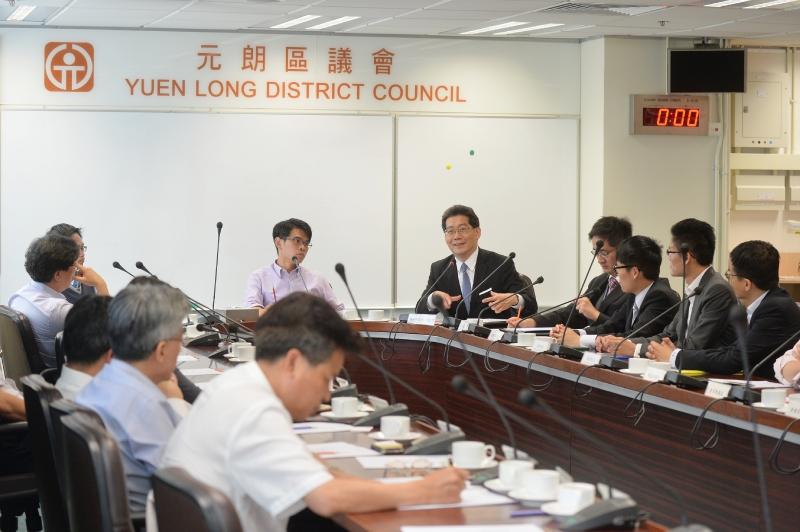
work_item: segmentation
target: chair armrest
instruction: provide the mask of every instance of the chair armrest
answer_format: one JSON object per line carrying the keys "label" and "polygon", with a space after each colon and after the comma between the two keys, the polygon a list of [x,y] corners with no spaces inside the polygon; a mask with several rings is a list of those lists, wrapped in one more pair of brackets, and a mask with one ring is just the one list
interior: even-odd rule
{"label": "chair armrest", "polygon": [[4,435],[19,434],[26,432],[28,429],[28,425],[27,421],[17,421],[19,422],[4,423],[0,424],[0,435]]}

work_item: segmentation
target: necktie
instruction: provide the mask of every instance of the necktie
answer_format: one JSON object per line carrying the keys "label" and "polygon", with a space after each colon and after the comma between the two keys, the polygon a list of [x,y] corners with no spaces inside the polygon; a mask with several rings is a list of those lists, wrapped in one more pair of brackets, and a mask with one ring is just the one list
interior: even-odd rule
{"label": "necktie", "polygon": [[613,276],[609,276],[608,279],[608,283],[607,290],[605,294],[605,298],[606,297],[619,285],[617,278]]}
{"label": "necktie", "polygon": [[632,314],[631,325],[636,322],[637,317],[638,315],[639,307],[634,303],[632,310]]}
{"label": "necktie", "polygon": [[469,314],[470,306],[470,293],[472,289],[471,284],[468,273],[468,267],[466,263],[462,263],[460,270],[461,270],[461,289],[462,295],[464,302],[464,306],[466,307],[467,315]]}

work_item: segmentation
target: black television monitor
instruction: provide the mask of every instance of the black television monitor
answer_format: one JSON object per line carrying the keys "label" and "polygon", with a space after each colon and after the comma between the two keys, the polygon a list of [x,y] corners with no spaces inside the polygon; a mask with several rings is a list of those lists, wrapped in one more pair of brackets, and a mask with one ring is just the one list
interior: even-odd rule
{"label": "black television monitor", "polygon": [[669,93],[744,93],[746,89],[746,49],[671,49],[669,53]]}

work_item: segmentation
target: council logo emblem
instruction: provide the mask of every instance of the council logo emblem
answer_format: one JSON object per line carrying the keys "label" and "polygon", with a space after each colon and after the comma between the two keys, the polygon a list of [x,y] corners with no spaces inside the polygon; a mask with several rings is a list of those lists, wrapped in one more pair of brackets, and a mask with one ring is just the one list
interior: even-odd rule
{"label": "council logo emblem", "polygon": [[47,90],[53,92],[88,92],[92,90],[94,82],[94,50],[92,44],[80,42],[50,42],[45,45],[44,54],[45,61],[44,68],[44,83]]}

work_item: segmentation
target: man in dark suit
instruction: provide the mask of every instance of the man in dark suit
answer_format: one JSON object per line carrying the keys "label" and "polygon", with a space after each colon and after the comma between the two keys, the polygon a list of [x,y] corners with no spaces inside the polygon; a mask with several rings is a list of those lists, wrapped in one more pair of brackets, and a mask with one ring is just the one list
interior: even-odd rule
{"label": "man in dark suit", "polygon": [[606,322],[626,300],[625,295],[619,286],[615,266],[617,262],[617,248],[623,240],[630,237],[632,233],[631,223],[627,219],[610,216],[606,216],[597,220],[589,232],[593,254],[598,241],[602,240],[604,244],[597,254],[597,263],[604,272],[589,281],[586,292],[592,296],[579,298],[574,306],[570,305],[551,311],[547,311],[520,321],[516,316],[509,319],[509,326],[532,327],[551,327],[557,324],[562,324],[572,328],[579,329]]}
{"label": "man in dark suit", "polygon": [[[617,250],[617,263],[615,267],[621,289],[624,294],[622,302],[612,316],[603,323],[576,330],[557,325],[550,334],[559,340],[564,335],[564,344],[573,347],[581,346],[595,348],[598,335],[616,333],[624,336],[637,327],[652,320],[679,301],[679,296],[669,285],[667,280],[659,277],[661,261],[661,247],[651,238],[637,235],[624,240]],[[643,329],[643,334],[654,334],[661,331],[672,318],[672,313],[667,313]]]}
{"label": "man in dark suit", "polygon": [[[724,346],[735,342],[735,332],[728,322],[729,309],[736,301],[731,288],[724,278],[711,267],[715,248],[715,237],[713,229],[708,223],[690,218],[675,223],[671,229],[671,242],[666,252],[669,260],[670,274],[674,277],[685,277],[686,284],[684,300],[672,320],[663,331],[656,335],[636,337],[622,344],[617,352],[628,355],[651,353],[657,359],[667,359],[674,364],[677,350],[669,347],[673,344],[686,349],[704,349]],[[603,337],[604,351],[613,350],[622,338],[614,337]],[[685,254],[680,251],[683,244],[686,248]],[[699,293],[693,297],[689,296],[699,289]],[[667,337],[671,342],[662,342]]]}
{"label": "man in dark suit", "polygon": [[[729,254],[729,268],[726,276],[740,304],[746,308],[748,325],[745,337],[749,363],[751,369],[800,328],[800,309],[786,291],[778,286],[779,254],[775,247],[765,241],[747,241],[736,246]],[[677,349],[676,366],[682,369],[696,369],[718,374],[732,374],[742,370],[742,357],[737,341],[727,346],[710,349]],[[773,371],[772,365],[768,360],[755,373],[771,379]],[[675,350],[669,339],[663,341]]]}
{"label": "man in dark suit", "polygon": [[[514,294],[525,287],[511,259],[506,261],[507,257],[478,247],[481,231],[478,217],[472,208],[461,205],[454,205],[446,210],[442,216],[441,223],[446,243],[452,254],[432,264],[427,285],[416,305],[415,312],[436,312],[432,300],[435,295],[441,297],[444,307],[449,310],[459,306],[457,318],[476,317],[486,307],[491,308],[482,315],[487,318],[508,317],[522,308],[525,312],[535,312],[538,307],[534,295]],[[473,289],[486,280],[478,292],[471,295]],[[486,289],[492,289],[484,294]],[[500,266],[499,270],[492,274]]]}

